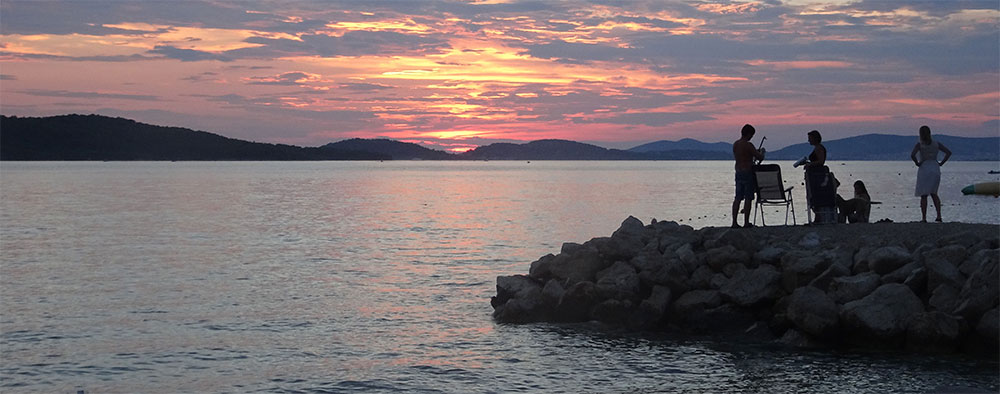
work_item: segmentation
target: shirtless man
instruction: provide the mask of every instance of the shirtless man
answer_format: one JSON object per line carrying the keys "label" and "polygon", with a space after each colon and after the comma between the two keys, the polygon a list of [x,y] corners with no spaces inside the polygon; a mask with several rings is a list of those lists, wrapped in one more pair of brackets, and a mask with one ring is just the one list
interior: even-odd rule
{"label": "shirtless man", "polygon": [[741,138],[733,143],[733,152],[735,160],[735,196],[732,208],[732,228],[741,228],[737,223],[737,218],[741,200],[744,201],[744,227],[752,227],[749,221],[750,210],[756,187],[756,180],[752,169],[754,160],[764,160],[765,149],[756,149],[750,141],[755,133],[755,128],[749,124],[745,124],[741,131]]}

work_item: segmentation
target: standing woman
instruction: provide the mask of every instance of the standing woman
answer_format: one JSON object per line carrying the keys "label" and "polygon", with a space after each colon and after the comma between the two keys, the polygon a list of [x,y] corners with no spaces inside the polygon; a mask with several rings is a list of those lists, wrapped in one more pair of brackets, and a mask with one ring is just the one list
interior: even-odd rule
{"label": "standing woman", "polygon": [[[911,151],[911,158],[918,167],[917,180],[915,190],[915,196],[921,197],[921,206],[922,222],[926,222],[927,200],[928,194],[932,197],[937,213],[936,221],[941,223],[941,202],[938,193],[941,174],[940,169],[950,157],[952,152],[941,143],[932,139],[929,127],[925,125],[919,128],[919,141]],[[942,161],[938,162],[937,157],[939,151],[943,151],[945,155]]]}
{"label": "standing woman", "polygon": [[827,156],[827,151],[824,145],[822,145],[822,136],[818,130],[813,130],[807,133],[808,143],[815,147],[808,157],[808,161],[804,166],[807,171],[821,169],[825,164]]}
{"label": "standing woman", "polygon": [[836,222],[836,218],[830,218],[822,214],[829,208],[836,210],[836,186],[830,184],[829,170],[825,163],[827,156],[827,151],[822,142],[822,137],[819,131],[813,130],[807,133],[809,144],[813,146],[813,150],[807,157],[808,162],[804,164],[806,187],[807,209],[811,209],[816,215],[816,222]]}

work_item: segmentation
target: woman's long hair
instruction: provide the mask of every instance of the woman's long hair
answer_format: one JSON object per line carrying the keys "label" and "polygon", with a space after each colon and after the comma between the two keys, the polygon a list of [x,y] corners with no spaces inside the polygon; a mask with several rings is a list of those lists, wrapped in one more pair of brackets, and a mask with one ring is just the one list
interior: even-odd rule
{"label": "woman's long hair", "polygon": [[931,132],[928,126],[924,125],[919,128],[919,135],[920,141],[924,144],[930,144],[932,143]]}
{"label": "woman's long hair", "polygon": [[862,195],[866,200],[871,201],[871,198],[863,181],[859,180],[857,180],[854,184],[855,189],[856,193]]}

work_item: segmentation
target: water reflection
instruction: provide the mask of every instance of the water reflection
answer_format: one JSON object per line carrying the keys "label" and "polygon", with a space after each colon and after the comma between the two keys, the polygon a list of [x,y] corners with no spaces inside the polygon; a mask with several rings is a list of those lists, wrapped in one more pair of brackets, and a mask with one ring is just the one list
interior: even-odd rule
{"label": "water reflection", "polygon": [[[720,386],[748,392],[837,391],[836,387],[913,388],[951,381],[996,388],[995,364],[938,363],[882,356],[827,355],[608,332],[598,326],[494,325],[490,316],[496,276],[526,272],[531,261],[567,243],[610,234],[625,217],[682,219],[696,227],[727,222],[731,165],[725,162],[521,163],[3,163],[0,171],[0,346],[5,361],[0,369],[0,391],[172,392],[402,390],[460,392],[527,391],[563,392],[644,391],[717,392]],[[844,168],[864,177],[876,199],[904,201],[910,179],[886,175],[885,168],[851,164]],[[1000,221],[999,206],[993,199],[979,207],[945,193],[946,218],[976,217]],[[903,219],[919,210],[887,209],[881,213]],[[955,163],[954,170],[975,174],[976,164]]]}

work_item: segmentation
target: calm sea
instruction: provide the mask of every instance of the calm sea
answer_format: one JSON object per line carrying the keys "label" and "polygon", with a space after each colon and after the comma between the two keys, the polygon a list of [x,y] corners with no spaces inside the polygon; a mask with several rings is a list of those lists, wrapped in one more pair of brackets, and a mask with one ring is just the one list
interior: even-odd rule
{"label": "calm sea", "polygon": [[[727,225],[733,190],[732,162],[407,162],[170,162],[0,163],[0,392],[380,392],[401,390],[427,392],[923,392],[943,385],[998,390],[996,361],[965,358],[793,351],[775,347],[622,333],[595,325],[497,325],[491,319],[496,276],[527,273],[530,262],[545,254],[558,252],[561,243],[610,235],[626,217],[679,221],[697,227]],[[832,168],[845,185],[863,178],[877,204],[871,219],[919,220],[918,198],[911,196],[916,168],[909,162],[834,162]],[[1000,202],[992,197],[960,195],[965,184],[997,179],[998,163],[952,162],[944,167],[941,191],[945,221],[1000,223]],[[802,172],[782,162],[787,185],[795,185],[796,220],[801,224],[806,218]],[[768,212],[769,224],[783,223],[783,212]]]}

